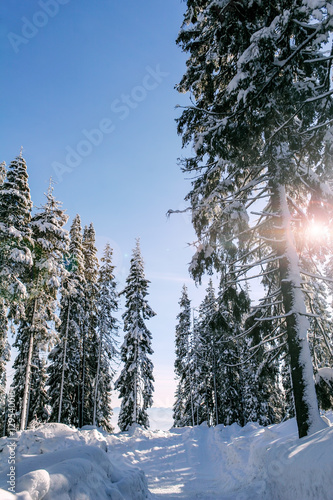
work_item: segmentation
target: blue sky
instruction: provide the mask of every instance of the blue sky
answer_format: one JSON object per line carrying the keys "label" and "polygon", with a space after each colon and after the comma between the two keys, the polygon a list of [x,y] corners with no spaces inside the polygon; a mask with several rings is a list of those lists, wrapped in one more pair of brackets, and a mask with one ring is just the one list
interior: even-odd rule
{"label": "blue sky", "polygon": [[169,208],[178,209],[185,207],[183,199],[190,187],[176,161],[184,153],[181,149],[181,138],[177,136],[175,118],[180,115],[175,104],[186,104],[188,97],[178,94],[174,87],[184,74],[186,57],[174,43],[182,21],[185,4],[179,0],[123,0],[76,1],[72,0],[2,0],[0,10],[0,57],[4,64],[1,80],[2,109],[1,116],[1,161],[8,163],[19,154],[21,145],[28,166],[30,187],[34,205],[41,205],[51,175],[56,182],[55,196],[62,201],[71,221],[78,212],[84,224],[94,223],[99,251],[108,240],[114,248],[119,288],[123,285],[129,269],[129,261],[136,237],[140,237],[147,278],[151,280],[149,302],[158,315],[147,324],[153,335],[155,375],[155,406],[171,406],[175,386],[173,372],[174,350],[174,330],[182,284],[187,283],[196,307],[205,291],[196,289],[189,277],[187,268],[193,252],[186,244],[195,238],[188,216],[176,214],[168,221],[165,214]]}

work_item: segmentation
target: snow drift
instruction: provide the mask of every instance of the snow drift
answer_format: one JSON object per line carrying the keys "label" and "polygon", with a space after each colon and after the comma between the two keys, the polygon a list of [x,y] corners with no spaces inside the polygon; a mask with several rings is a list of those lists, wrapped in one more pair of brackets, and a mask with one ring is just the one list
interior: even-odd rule
{"label": "snow drift", "polygon": [[8,492],[7,475],[9,467],[8,462],[10,451],[8,445],[13,443],[5,437],[0,440],[1,459],[0,496],[2,500],[15,498],[25,500],[51,500],[88,499],[103,500],[107,499],[118,500],[146,499],[149,495],[145,476],[142,471],[129,465],[116,465],[116,461],[111,452],[107,453],[107,442],[105,434],[94,429],[83,429],[79,431],[62,424],[53,423],[44,425],[37,429],[17,433],[18,439],[16,449],[16,496]]}
{"label": "snow drift", "polygon": [[[83,500],[131,500],[152,499],[169,500],[173,499],[232,500],[332,500],[333,482],[333,427],[329,427],[305,438],[299,439],[295,419],[277,425],[262,427],[255,423],[248,423],[243,429],[236,424],[209,428],[205,425],[173,429],[169,431],[151,431],[134,425],[127,433],[108,434],[90,426],[77,430],[61,424],[47,424],[37,429],[17,433],[16,462],[16,496],[8,492],[7,477],[10,453],[8,437],[0,440],[1,459],[0,500]],[[333,422],[333,412],[328,412],[327,417]]]}

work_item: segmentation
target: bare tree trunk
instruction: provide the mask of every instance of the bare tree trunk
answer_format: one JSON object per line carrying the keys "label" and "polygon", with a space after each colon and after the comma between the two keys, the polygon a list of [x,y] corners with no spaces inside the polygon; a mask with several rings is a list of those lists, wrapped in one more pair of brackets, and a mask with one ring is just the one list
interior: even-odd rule
{"label": "bare tree trunk", "polygon": [[34,300],[33,312],[32,317],[31,328],[31,332],[29,344],[28,358],[27,360],[24,391],[23,397],[21,417],[20,426],[21,431],[25,430],[27,422],[27,414],[30,386],[31,366],[33,350],[34,342],[34,330],[35,316],[37,301],[37,297]]}
{"label": "bare tree trunk", "polygon": [[99,350],[98,353],[98,361],[96,377],[95,386],[94,402],[93,415],[93,426],[97,425],[96,424],[96,420],[97,402],[98,388],[99,378],[100,366],[101,356],[103,337],[102,332],[100,332]]}
{"label": "bare tree trunk", "polygon": [[5,409],[4,416],[3,433],[3,437],[7,436],[6,435],[7,428],[8,412],[8,394],[6,394],[5,397]]}
{"label": "bare tree trunk", "polygon": [[[191,370],[191,365],[192,364],[188,363],[188,368],[190,387],[190,397],[191,407],[192,423],[193,428],[195,424],[194,410],[193,399],[193,382]],[[188,336],[187,338],[187,351],[189,354],[190,350],[190,342]],[[185,388],[186,390],[186,385]]]}
{"label": "bare tree trunk", "polygon": [[277,255],[279,256],[279,267],[282,297],[287,328],[287,340],[291,366],[291,373],[296,415],[299,437],[306,436],[321,429],[326,426],[320,417],[314,382],[312,361],[308,342],[307,333],[309,326],[303,292],[301,286],[301,277],[298,258],[290,225],[291,214],[288,207],[284,185],[279,185],[273,189],[271,198],[275,224],[273,224],[273,238],[276,242]]}
{"label": "bare tree trunk", "polygon": [[216,421],[215,425],[218,425],[219,423],[218,404],[217,392],[216,375],[216,368],[215,351],[215,347],[214,345],[213,362],[213,380],[214,388],[215,416]]}
{"label": "bare tree trunk", "polygon": [[58,423],[62,422],[61,421],[62,404],[63,398],[64,380],[65,372],[65,368],[67,352],[67,348],[68,336],[69,327],[70,305],[70,298],[69,296],[68,303],[68,308],[66,324],[66,330],[64,342],[64,351],[63,355],[62,372],[60,391],[59,400],[58,419]]}
{"label": "bare tree trunk", "polygon": [[85,386],[86,380],[85,382],[86,362],[86,336],[84,331],[83,344],[83,349],[82,370],[82,380],[81,401],[81,407],[80,422],[79,427],[82,427],[84,424],[84,415],[85,395]]}
{"label": "bare tree trunk", "polygon": [[138,369],[138,340],[138,320],[136,320],[135,335],[135,357],[134,359],[135,367],[134,394],[134,414],[133,419],[134,417],[134,423],[137,423],[137,401],[138,393],[137,389]]}
{"label": "bare tree trunk", "polygon": [[190,380],[190,396],[191,406],[192,422],[192,426],[194,426],[195,425],[194,414],[193,397],[192,382],[192,377]]}

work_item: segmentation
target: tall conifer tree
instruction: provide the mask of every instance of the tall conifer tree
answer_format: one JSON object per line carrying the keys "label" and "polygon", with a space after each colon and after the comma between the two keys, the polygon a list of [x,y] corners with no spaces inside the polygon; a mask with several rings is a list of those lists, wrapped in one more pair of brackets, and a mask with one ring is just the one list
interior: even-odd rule
{"label": "tall conifer tree", "polygon": [[85,315],[85,302],[84,289],[85,285],[84,268],[84,260],[82,244],[82,232],[80,216],[76,214],[70,229],[70,238],[69,253],[66,260],[67,274],[63,280],[61,289],[60,314],[61,323],[58,329],[59,340],[50,355],[50,364],[48,368],[49,380],[48,379],[50,402],[52,409],[51,420],[78,427],[80,423],[80,417],[82,410],[82,386],[81,381],[82,369],[82,331],[84,327]]}
{"label": "tall conifer tree", "polygon": [[[7,306],[6,308],[4,297],[0,295],[0,435],[3,435],[3,428],[5,416],[6,404],[6,363],[10,358],[10,347],[7,338],[8,325],[7,314]],[[4,161],[0,165],[0,187],[2,186],[5,180],[6,174],[6,165]]]}
{"label": "tall conifer tree", "polygon": [[118,322],[114,314],[118,309],[118,295],[116,289],[116,283],[112,261],[113,250],[108,243],[104,250],[99,272],[98,285],[98,332],[99,336],[98,347],[98,359],[94,390],[94,403],[93,424],[100,426],[109,432],[113,430],[110,420],[112,415],[111,402],[111,397],[112,383],[115,372],[113,364],[118,354]]}
{"label": "tall conifer tree", "polygon": [[13,384],[15,391],[15,397],[17,410],[20,414],[20,425],[22,431],[30,420],[31,412],[29,414],[30,388],[34,386],[33,375],[39,376],[38,369],[32,367],[41,366],[39,355],[40,348],[52,347],[54,340],[54,332],[51,328],[52,323],[57,325],[59,321],[57,313],[57,295],[63,270],[63,255],[68,245],[68,233],[63,227],[67,221],[67,217],[61,207],[54,197],[51,185],[47,195],[47,202],[33,217],[30,224],[34,241],[33,254],[33,264],[30,282],[27,286],[28,295],[25,302],[25,317],[20,320],[17,337],[14,345],[19,351],[14,363],[15,372]]}
{"label": "tall conifer tree", "polygon": [[118,423],[120,429],[125,432],[134,422],[147,428],[149,424],[147,409],[152,405],[153,383],[153,365],[149,357],[153,352],[151,345],[152,336],[145,324],[145,320],[152,318],[156,314],[148,304],[147,299],[149,282],[145,277],[143,260],[138,239],[131,260],[130,271],[126,282],[126,286],[122,293],[126,300],[125,306],[126,310],[123,315],[125,338],[121,348],[121,359],[124,365],[120,375],[115,385],[122,400]]}
{"label": "tall conifer tree", "polygon": [[[188,196],[194,226],[200,242],[191,267],[192,274],[198,279],[206,269],[221,268],[230,257],[230,246],[236,247],[230,281],[244,279],[244,273],[259,266],[258,274],[272,277],[271,295],[267,299],[267,305],[273,301],[279,308],[278,316],[284,329],[291,369],[297,423],[300,437],[322,428],[314,386],[312,365],[307,335],[309,327],[306,294],[310,297],[313,281],[299,259],[294,235],[309,222],[308,201],[332,204],[333,194],[325,181],[331,175],[332,157],[332,135],[330,130],[333,107],[331,80],[332,59],[325,43],[331,42],[333,15],[330,2],[305,2],[299,0],[248,2],[243,3],[188,0],[183,27],[177,41],[189,55],[186,73],[178,87],[179,91],[192,93],[194,104],[185,109],[177,123],[185,145],[193,141],[195,155],[184,160],[184,172],[196,172],[193,187]],[[269,321],[265,314],[259,321]],[[250,216],[250,211],[255,212],[257,218]],[[327,215],[330,219],[333,215],[327,209]]]}
{"label": "tall conifer tree", "polygon": [[[26,289],[27,271],[32,265],[32,256],[31,251],[32,247],[31,230],[30,226],[32,205],[28,180],[28,176],[26,163],[21,155],[10,163],[4,182],[0,186],[0,295],[11,308],[11,315],[18,317],[24,315],[24,307],[20,299],[24,298],[26,294]],[[1,178],[3,178],[3,165],[1,171]]]}
{"label": "tall conifer tree", "polygon": [[85,302],[85,315],[84,326],[82,332],[82,375],[81,379],[82,385],[82,402],[80,420],[80,426],[93,424],[94,400],[94,387],[97,373],[98,357],[98,338],[97,333],[98,311],[98,306],[97,302],[98,298],[98,274],[99,266],[97,256],[97,250],[95,244],[95,232],[92,222],[89,227],[86,226],[83,233],[83,241],[82,245],[84,260],[84,266],[85,284],[84,288]]}
{"label": "tall conifer tree", "polygon": [[178,322],[176,326],[175,339],[175,352],[176,356],[174,366],[177,383],[173,413],[174,427],[182,427],[188,425],[194,425],[193,391],[192,376],[190,353],[191,331],[191,301],[189,300],[187,286],[183,285],[181,297],[179,303],[180,311],[177,317]]}

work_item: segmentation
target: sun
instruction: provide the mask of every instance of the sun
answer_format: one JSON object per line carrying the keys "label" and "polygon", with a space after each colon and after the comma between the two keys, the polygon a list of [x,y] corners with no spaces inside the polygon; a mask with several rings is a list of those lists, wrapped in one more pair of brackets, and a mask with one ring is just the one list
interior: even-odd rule
{"label": "sun", "polygon": [[306,228],[306,234],[307,238],[311,241],[312,244],[321,243],[328,238],[329,230],[327,225],[317,221],[311,221]]}

